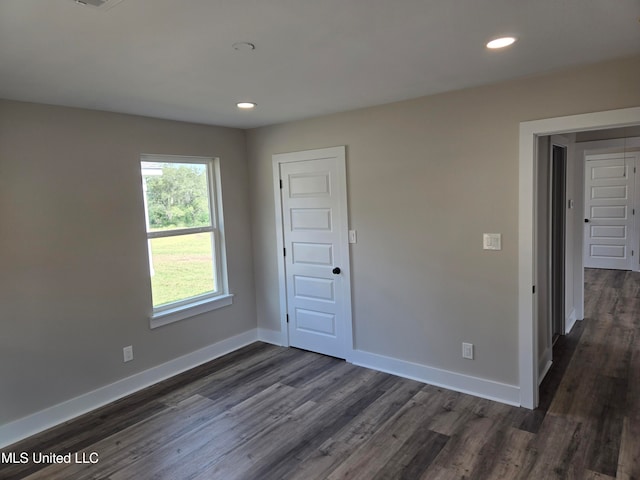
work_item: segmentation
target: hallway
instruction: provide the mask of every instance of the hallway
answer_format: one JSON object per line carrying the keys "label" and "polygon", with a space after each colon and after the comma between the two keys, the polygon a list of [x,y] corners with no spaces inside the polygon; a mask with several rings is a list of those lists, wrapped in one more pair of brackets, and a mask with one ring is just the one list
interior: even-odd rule
{"label": "hallway", "polygon": [[548,458],[550,464],[555,465],[555,473],[565,472],[568,478],[589,478],[580,475],[581,466],[594,472],[618,479],[640,478],[640,347],[640,273],[610,270],[585,269],[585,320],[577,323],[570,335],[561,339],[557,345],[559,349],[576,347],[569,361],[561,358],[553,370],[566,364],[566,370],[552,399],[545,395],[545,390],[557,380],[558,372],[552,371],[541,387],[541,410],[549,407],[538,436],[556,440],[546,442],[540,454]]}

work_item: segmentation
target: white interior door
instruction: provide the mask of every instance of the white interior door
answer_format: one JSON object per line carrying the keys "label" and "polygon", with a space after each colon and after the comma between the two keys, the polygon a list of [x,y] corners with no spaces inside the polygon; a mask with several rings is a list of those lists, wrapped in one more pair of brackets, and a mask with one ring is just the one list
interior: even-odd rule
{"label": "white interior door", "polygon": [[352,348],[352,337],[347,207],[345,150],[343,146],[325,149],[276,155],[274,159],[279,167],[286,290],[286,314],[288,318],[287,326],[290,345],[308,350],[345,359]]}
{"label": "white interior door", "polygon": [[587,155],[585,165],[584,267],[629,270],[633,269],[633,259],[637,254],[633,246],[635,234],[634,225],[634,182],[635,157],[622,153]]}

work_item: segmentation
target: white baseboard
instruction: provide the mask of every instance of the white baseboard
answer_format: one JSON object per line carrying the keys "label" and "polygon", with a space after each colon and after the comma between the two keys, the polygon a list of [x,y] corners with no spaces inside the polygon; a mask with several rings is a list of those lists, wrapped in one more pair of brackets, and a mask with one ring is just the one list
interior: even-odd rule
{"label": "white baseboard", "polygon": [[[250,344],[258,340],[276,345],[281,345],[281,332],[258,328],[221,341],[139,373],[9,423],[0,427],[0,449],[119,399],[178,374]],[[520,406],[520,396],[519,387],[388,357],[359,350],[353,350],[349,356],[349,361],[354,364],[460,392],[516,406]]]}
{"label": "white baseboard", "polygon": [[538,359],[538,386],[540,385],[551,367],[552,363],[552,346],[549,346]]}
{"label": "white baseboard", "polygon": [[260,341],[278,346],[282,346],[282,335],[280,331],[278,331],[262,328],[257,328],[257,339]]}
{"label": "white baseboard", "polygon": [[0,426],[0,449],[28,437],[119,399],[140,390],[257,341],[257,331],[253,329],[244,333],[234,336],[126,378],[22,418],[4,425]]}
{"label": "white baseboard", "polygon": [[570,332],[574,325],[577,320],[577,313],[575,307],[571,312],[569,316],[565,321],[565,334],[571,333]]}
{"label": "white baseboard", "polygon": [[551,360],[547,360],[543,367],[539,371],[538,382],[538,386],[541,386],[540,385],[546,376],[550,369],[553,363]]}
{"label": "white baseboard", "polygon": [[518,386],[511,385],[427,366],[359,350],[354,350],[349,358],[353,364],[415,380],[425,383],[515,406],[520,406],[520,390]]}

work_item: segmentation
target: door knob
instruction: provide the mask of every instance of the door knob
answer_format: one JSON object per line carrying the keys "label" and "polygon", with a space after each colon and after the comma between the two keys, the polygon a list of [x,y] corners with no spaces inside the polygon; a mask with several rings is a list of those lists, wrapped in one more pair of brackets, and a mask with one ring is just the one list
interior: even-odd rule
{"label": "door knob", "polygon": [[335,267],[332,271],[333,274],[337,274],[336,275],[341,273],[341,269],[339,267]]}
{"label": "door knob", "polygon": [[585,224],[586,223],[589,223],[591,221],[588,219],[584,219]]}

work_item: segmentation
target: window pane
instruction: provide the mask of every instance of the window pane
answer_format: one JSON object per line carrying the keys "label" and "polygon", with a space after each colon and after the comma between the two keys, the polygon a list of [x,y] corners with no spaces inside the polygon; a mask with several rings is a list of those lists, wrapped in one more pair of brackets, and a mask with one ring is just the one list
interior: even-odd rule
{"label": "window pane", "polygon": [[198,163],[142,162],[142,173],[145,185],[146,205],[148,216],[148,230],[153,231],[180,228],[207,226],[211,225],[209,202],[208,175],[207,165]]}
{"label": "window pane", "polygon": [[212,292],[217,290],[212,251],[212,232],[201,233],[160,238],[149,240],[150,248],[150,256],[153,302],[154,308],[164,304],[183,300],[192,297]]}

